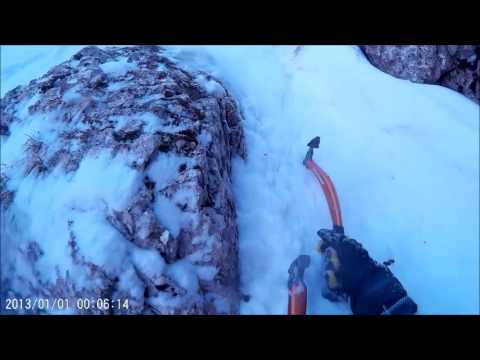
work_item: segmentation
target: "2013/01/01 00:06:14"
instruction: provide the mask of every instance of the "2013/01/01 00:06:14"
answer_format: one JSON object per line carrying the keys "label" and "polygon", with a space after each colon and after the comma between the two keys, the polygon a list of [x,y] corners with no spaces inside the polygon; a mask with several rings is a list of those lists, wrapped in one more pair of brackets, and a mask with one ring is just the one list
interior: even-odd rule
{"label": "2013/01/01 00:06:14", "polygon": [[66,310],[73,306],[77,310],[129,310],[129,304],[128,299],[119,299],[113,300],[106,298],[91,299],[87,298],[81,298],[74,300],[66,298],[7,298],[5,301],[5,306],[4,310],[10,311],[14,311],[57,310]]}

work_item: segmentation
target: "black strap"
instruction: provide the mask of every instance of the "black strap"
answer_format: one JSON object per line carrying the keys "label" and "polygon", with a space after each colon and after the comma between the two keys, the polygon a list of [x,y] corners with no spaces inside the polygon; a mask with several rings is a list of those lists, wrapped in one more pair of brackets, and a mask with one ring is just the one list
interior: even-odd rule
{"label": "black strap", "polygon": [[411,315],[415,314],[417,310],[417,306],[409,296],[404,296],[397,301],[389,307],[387,309],[384,305],[384,312],[380,315]]}

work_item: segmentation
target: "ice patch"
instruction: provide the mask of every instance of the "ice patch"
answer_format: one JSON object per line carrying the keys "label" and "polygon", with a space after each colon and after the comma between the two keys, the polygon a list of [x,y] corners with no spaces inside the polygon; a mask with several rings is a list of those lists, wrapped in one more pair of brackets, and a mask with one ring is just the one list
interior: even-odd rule
{"label": "ice patch", "polygon": [[101,208],[97,208],[77,213],[72,212],[71,220],[73,223],[71,227],[75,235],[80,254],[85,256],[85,260],[97,264],[101,264],[104,269],[110,274],[115,274],[120,273],[130,244],[121,236],[119,232],[108,223],[105,219],[105,213]]}
{"label": "ice patch", "polygon": [[121,81],[118,81],[114,82],[109,82],[107,89],[109,91],[117,91],[126,87],[127,85],[128,87],[128,82]]}
{"label": "ice patch", "polygon": [[197,266],[197,273],[198,277],[202,280],[208,281],[212,281],[217,273],[218,273],[218,269],[214,266]]}
{"label": "ice patch", "polygon": [[148,297],[147,304],[151,305],[155,309],[171,309],[175,307],[181,306],[185,299],[179,296],[174,296],[167,292],[160,292],[154,296]]}
{"label": "ice patch", "polygon": [[164,97],[160,94],[154,94],[152,95],[147,95],[138,100],[138,103],[143,105],[144,104],[152,101],[158,101],[162,99]]}
{"label": "ice patch", "polygon": [[147,170],[147,174],[152,180],[156,182],[158,187],[161,188],[175,180],[179,173],[180,165],[184,164],[189,165],[193,165],[194,161],[190,158],[181,156],[174,155],[167,153],[159,153],[156,159],[152,162]]}
{"label": "ice patch", "polygon": [[146,112],[141,114],[135,115],[137,116],[135,117],[144,122],[145,126],[144,127],[144,131],[147,132],[152,133],[162,128],[160,120],[157,115],[154,114],[150,112]]}
{"label": "ice patch", "polygon": [[63,95],[63,100],[68,103],[72,102],[76,102],[83,99],[84,97],[76,91],[78,88],[79,87],[75,86],[66,91]]}
{"label": "ice patch", "polygon": [[[107,150],[95,156],[87,156],[81,163],[70,184],[65,196],[69,196],[68,202],[84,208],[87,207],[94,207],[99,201],[107,204],[112,208],[117,209],[121,209],[125,207],[129,199],[138,188],[141,182],[142,175],[129,167],[120,155],[113,159]],[[92,174],[98,174],[93,178]]]}
{"label": "ice patch", "polygon": [[207,147],[209,146],[212,140],[211,134],[205,131],[203,129],[198,136],[197,134],[197,140],[202,146]]}
{"label": "ice patch", "polygon": [[132,265],[130,265],[119,275],[118,289],[126,291],[134,297],[143,299],[143,295],[144,285],[137,275]]}
{"label": "ice patch", "polygon": [[192,219],[194,215],[182,211],[177,207],[173,201],[167,198],[161,194],[157,194],[154,205],[154,211],[156,215],[160,221],[162,225],[166,227],[174,237],[178,236],[179,232],[182,227],[192,223]]}
{"label": "ice patch", "polygon": [[119,130],[132,121],[141,121],[144,125],[143,130],[147,133],[153,133],[157,131],[168,133],[176,133],[180,131],[188,129],[188,126],[184,125],[166,125],[162,124],[162,120],[158,116],[153,113],[149,112],[144,112],[128,116],[124,115],[118,115],[110,116],[109,120],[115,122],[115,130]]}
{"label": "ice patch", "polygon": [[193,294],[197,292],[199,287],[197,274],[196,270],[196,266],[191,263],[187,259],[183,259],[169,265],[166,273],[170,276],[183,288],[189,291],[190,294]]}
{"label": "ice patch", "polygon": [[132,251],[132,259],[135,266],[144,274],[150,278],[155,278],[161,276],[165,268],[165,262],[159,253],[155,250],[150,250],[142,249],[135,247]]}
{"label": "ice patch", "polygon": [[201,74],[196,77],[196,81],[206,90],[208,94],[221,97],[221,96],[225,96],[225,91],[222,85],[215,80],[210,77]]}
{"label": "ice patch", "polygon": [[181,205],[182,206],[186,206],[188,210],[189,209],[196,209],[198,201],[198,199],[195,193],[192,189],[186,188],[180,188],[179,190],[175,192],[172,198],[172,200]]}
{"label": "ice patch", "polygon": [[32,97],[26,99],[19,103],[16,107],[17,111],[16,115],[19,119],[23,120],[27,119],[30,115],[29,111],[29,107],[33,105],[40,100],[41,96],[39,93],[35,93]]}
{"label": "ice patch", "polygon": [[128,62],[128,59],[125,57],[120,57],[120,58],[114,61],[110,61],[102,64],[100,64],[100,69],[101,68],[103,72],[114,75],[115,76],[121,76],[132,70],[138,69],[138,67],[136,63],[132,62]]}

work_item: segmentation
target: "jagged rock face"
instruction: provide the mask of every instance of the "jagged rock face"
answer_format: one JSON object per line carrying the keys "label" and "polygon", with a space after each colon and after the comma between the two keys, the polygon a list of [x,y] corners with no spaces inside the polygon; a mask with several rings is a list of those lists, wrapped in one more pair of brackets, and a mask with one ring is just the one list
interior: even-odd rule
{"label": "jagged rock face", "polygon": [[[6,297],[69,299],[69,313],[136,313],[185,314],[238,313],[238,232],[231,186],[231,161],[234,156],[246,157],[240,114],[234,100],[220,82],[203,72],[187,72],[171,59],[162,48],[154,46],[120,47],[87,47],[27,86],[14,88],[2,99],[0,129],[2,160],[0,191],[2,215],[2,288]],[[75,301],[86,298],[128,301],[128,305],[120,308],[78,308]],[[34,308],[26,312],[40,312]]]}
{"label": "jagged rock face", "polygon": [[407,79],[415,82],[442,85],[461,93],[478,103],[480,98],[480,46],[470,45],[365,45],[360,47],[371,63],[383,71],[402,79]]}

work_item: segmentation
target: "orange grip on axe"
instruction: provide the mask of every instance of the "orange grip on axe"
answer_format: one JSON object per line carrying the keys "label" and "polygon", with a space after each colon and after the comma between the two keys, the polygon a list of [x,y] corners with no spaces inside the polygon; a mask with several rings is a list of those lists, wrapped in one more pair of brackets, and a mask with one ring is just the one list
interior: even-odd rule
{"label": "orange grip on axe", "polygon": [[310,262],[310,257],[306,255],[299,255],[291,265],[288,271],[289,272],[288,287],[288,315],[306,315],[307,299],[307,288],[304,282],[303,277],[305,269],[309,266]]}
{"label": "orange grip on axe", "polygon": [[289,289],[288,310],[289,315],[306,315],[307,295],[307,287],[299,285],[301,286],[295,286],[291,289]]}

